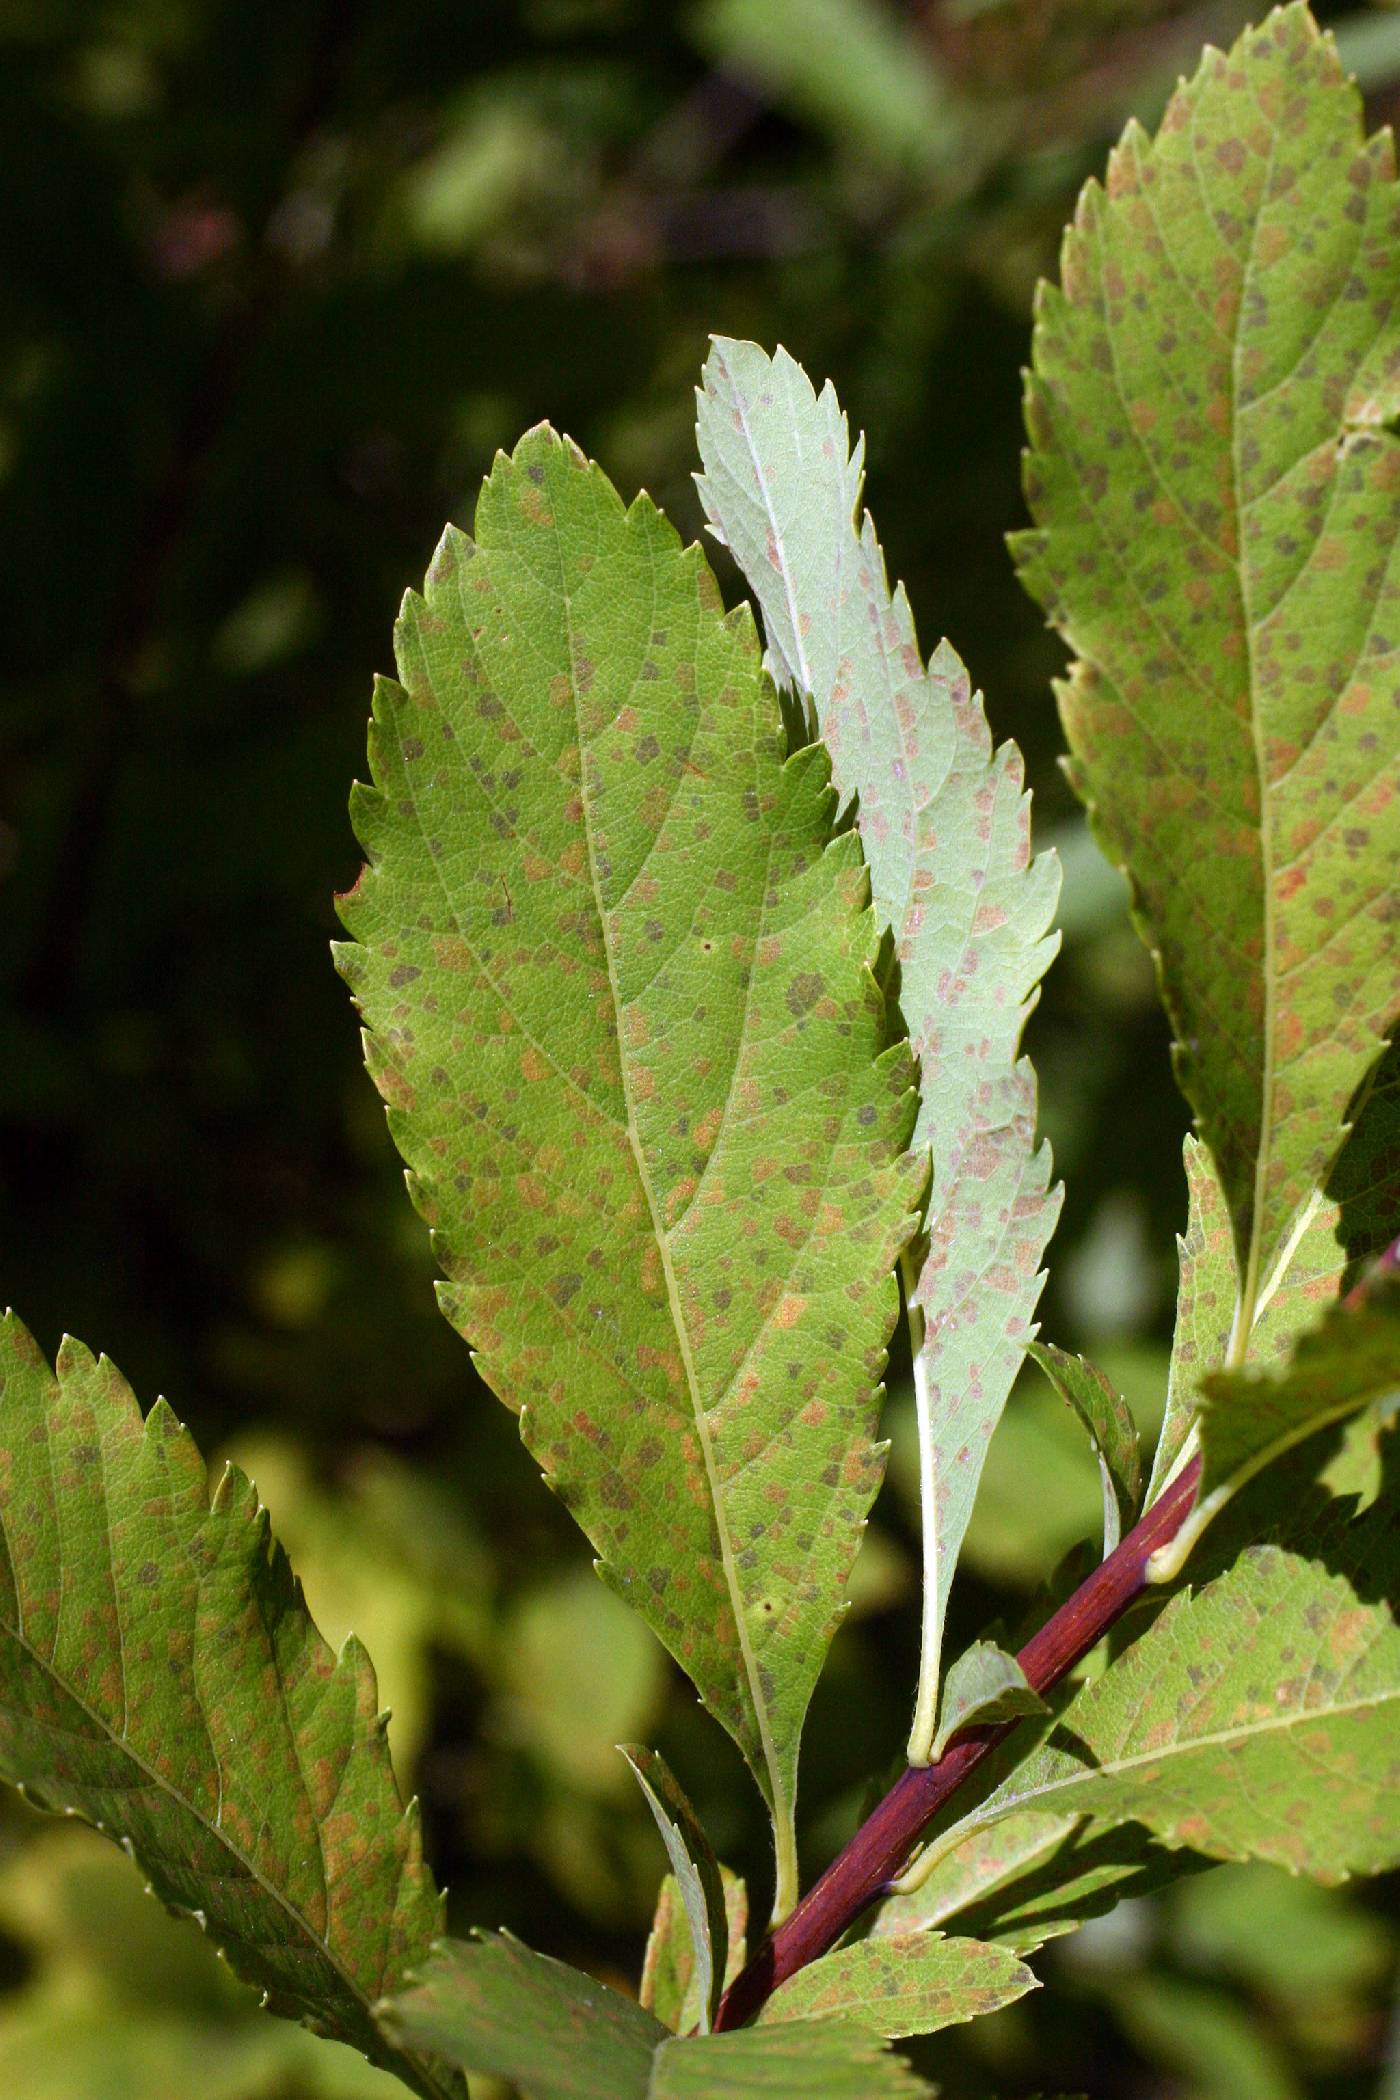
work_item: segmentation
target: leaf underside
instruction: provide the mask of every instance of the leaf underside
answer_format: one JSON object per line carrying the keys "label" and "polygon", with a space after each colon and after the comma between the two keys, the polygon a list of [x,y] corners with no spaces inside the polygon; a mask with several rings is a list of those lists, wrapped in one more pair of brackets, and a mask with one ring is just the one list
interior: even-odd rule
{"label": "leaf underside", "polygon": [[494,2074],[522,2086],[533,2100],[717,2100],[813,2100],[931,2100],[930,2090],[875,2038],[851,2020],[829,2019],[701,2037],[675,2037],[648,2012],[616,1992],[502,1934],[440,1942],[422,1973],[380,2013],[388,2030],[465,2068]]}
{"label": "leaf underside", "polygon": [[402,684],[379,682],[369,744],[375,787],[357,791],[353,814],[370,863],[340,909],[354,940],[337,957],[369,1024],[366,1055],[447,1277],[440,1299],[491,1386],[520,1416],[521,1436],[594,1544],[603,1576],[657,1631],[744,1752],[775,1814],[782,1900],[795,1894],[791,1824],[799,1732],[883,1463],[874,1441],[885,1345],[897,1305],[892,1269],[913,1225],[921,1172],[904,1151],[915,1107],[907,1048],[883,1049],[884,1007],[868,967],[876,941],[856,839],[829,839],[833,799],[819,748],[781,759],[777,711],[746,610],[724,616],[712,575],[644,495],[626,510],[603,474],[543,426],[498,460],[480,496],[474,541],[449,528],[420,597],[408,595],[395,637]]}
{"label": "leaf underside", "polygon": [[1175,93],[1154,140],[1131,124],[1111,159],[1106,187],[1087,186],[1062,252],[1062,287],[1043,291],[1028,390],[1027,496],[1038,528],[1018,540],[1022,576],[1078,658],[1059,695],[1076,785],[1109,858],[1127,869],[1177,1038],[1178,1073],[1223,1182],[1238,1257],[1245,1324],[1343,1138],[1345,1113],[1396,1014],[1397,855],[1400,851],[1400,444],[1388,425],[1400,409],[1400,203],[1389,135],[1363,140],[1360,98],[1303,5],[1291,5],[1244,34],[1228,56],[1208,49],[1194,79]]}
{"label": "leaf underside", "polygon": [[163,1401],[145,1419],[115,1367],[66,1339],[54,1373],[13,1314],[0,1321],[0,1774],[45,1807],[82,1816],[128,1847],[162,1902],[198,1918],[240,1977],[264,1990],[270,2008],[353,2045],[429,2100],[466,2100],[459,2078],[389,2046],[370,2015],[373,2002],[423,1956],[441,1924],[441,1904],[422,1859],[417,1806],[404,1809],[396,1790],[370,1661],[352,1638],[336,1658],[317,1632],[250,1482],[230,1466],[210,1501],[204,1460]]}
{"label": "leaf underside", "polygon": [[1264,1859],[1327,1882],[1400,1864],[1400,1632],[1393,1602],[1400,1589],[1400,1511],[1387,1496],[1349,1524],[1350,1505],[1332,1506],[1303,1553],[1272,1544],[1251,1547],[1197,1595],[1179,1594],[1134,1645],[1068,1706],[1047,1743],[1012,1773],[972,1817],[978,1823],[1025,1810],[1140,1822],[1161,1841],[1225,1859]]}
{"label": "leaf underside", "polygon": [[946,1600],[988,1444],[1023,1353],[1043,1279],[1039,1266],[1059,1209],[1060,1191],[1049,1189],[1049,1148],[1035,1146],[1035,1075],[1017,1053],[1022,1028],[1058,939],[1049,933],[1060,881],[1053,854],[1032,862],[1021,756],[1009,742],[994,751],[980,699],[946,641],[925,668],[903,586],[891,591],[872,519],[861,511],[863,439],[852,450],[846,419],[829,382],[818,397],[800,366],[781,348],[771,360],[757,345],[716,338],[699,393],[700,493],[715,533],[730,547],[761,607],[774,674],[813,703],[842,803],[854,800],[879,923],[894,930],[894,989],[923,1073],[916,1144],[933,1147],[927,1254],[906,1285],[924,1326],[916,1362],[925,1498],[926,1630],[921,1712],[930,1733]]}

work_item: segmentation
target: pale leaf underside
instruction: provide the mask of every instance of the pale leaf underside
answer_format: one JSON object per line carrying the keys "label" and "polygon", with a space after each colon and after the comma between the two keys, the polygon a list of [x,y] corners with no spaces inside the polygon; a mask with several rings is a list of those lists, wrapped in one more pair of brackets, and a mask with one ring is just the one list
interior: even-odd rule
{"label": "pale leaf underside", "polygon": [[1087,186],[1062,254],[1062,289],[1047,289],[1039,308],[1029,400],[1028,499],[1039,529],[1020,539],[1021,573],[1079,659],[1060,696],[1076,781],[1108,856],[1127,869],[1178,1039],[1179,1074],[1221,1175],[1238,1253],[1247,1332],[1254,1304],[1341,1143],[1346,1110],[1395,1016],[1400,812],[1400,444],[1387,426],[1400,407],[1400,205],[1389,135],[1363,141],[1360,98],[1303,5],[1278,10],[1226,55],[1207,50],[1197,76],[1174,95],[1154,140],[1132,124],[1110,161],[1107,187]]}
{"label": "pale leaf underside", "polygon": [[54,1374],[12,1314],[0,1324],[0,1774],[50,1808],[82,1816],[128,1846],[161,1900],[198,1918],[240,1976],[264,1990],[270,2005],[360,2049],[429,2100],[465,2100],[459,2077],[387,2044],[370,2009],[426,1951],[440,1925],[440,1903],[422,1859],[416,1808],[404,1810],[394,1783],[371,1664],[353,1639],[336,1658],[318,1634],[250,1483],[230,1466],[210,1503],[204,1461],[170,1410],[160,1401],[145,1420],[116,1368],[66,1340]]}
{"label": "pale leaf underside", "polygon": [[1032,862],[1020,754],[1009,743],[994,752],[980,699],[946,641],[925,668],[903,587],[891,591],[872,520],[860,511],[863,444],[851,447],[846,419],[829,382],[819,396],[788,353],[717,338],[699,391],[700,493],[713,528],[732,551],[761,606],[773,666],[798,694],[810,695],[843,803],[854,799],[878,922],[893,929],[899,1005],[922,1066],[922,1103],[914,1142],[931,1145],[934,1165],[926,1257],[907,1285],[924,1327],[916,1368],[923,1464],[926,1579],[925,1667],[916,1732],[927,1755],[946,1600],[989,1440],[1020,1361],[1041,1287],[1040,1262],[1059,1208],[1059,1191],[1049,1191],[1049,1150],[1035,1147],[1035,1078],[1017,1053],[1022,1026],[1057,941],[1048,933],[1059,886],[1053,855]]}
{"label": "pale leaf underside", "polygon": [[355,941],[338,958],[368,1021],[367,1056],[448,1279],[441,1300],[492,1387],[521,1415],[521,1435],[596,1547],[605,1579],[649,1620],[742,1748],[774,1811],[782,1905],[796,1895],[791,1815],[800,1729],[882,1464],[874,1441],[884,1347],[897,1306],[891,1270],[911,1229],[922,1177],[905,1148],[915,1107],[907,1048],[882,1049],[883,1007],[869,969],[876,937],[856,840],[829,840],[832,799],[821,749],[781,759],[777,711],[746,609],[725,617],[709,570],[644,496],[626,510],[603,474],[543,427],[498,461],[479,498],[475,540],[447,531],[421,597],[408,596],[396,635],[402,685],[380,681],[370,736],[375,787],[356,792],[355,819],[370,862],[341,910]]}

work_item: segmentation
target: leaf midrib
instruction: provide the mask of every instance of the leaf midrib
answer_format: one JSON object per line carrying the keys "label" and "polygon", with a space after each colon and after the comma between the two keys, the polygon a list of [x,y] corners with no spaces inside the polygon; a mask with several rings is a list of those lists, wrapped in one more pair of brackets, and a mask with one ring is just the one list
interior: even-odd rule
{"label": "leaf midrib", "polygon": [[[1135,1753],[1051,1780],[1009,1798],[984,1820],[974,1817],[958,1834],[963,1839],[1045,1799],[1103,1777],[1116,1778],[1139,1769],[1214,1748],[1231,1748],[1275,1732],[1300,1729],[1400,1701],[1400,1689],[1391,1688],[1370,1696],[1341,1701],[1290,1714],[1267,1716],[1249,1724],[1214,1730],[1176,1742],[1152,1752]],[[1069,1726],[1070,1714],[1065,1714],[1063,1725]],[[1088,1810],[1065,1813],[1092,1813]]]}
{"label": "leaf midrib", "polygon": [[[301,1937],[310,1942],[364,2010],[368,2027],[383,2036],[372,2010],[380,1992],[372,2000],[326,1940],[283,1892],[268,1880],[224,1830],[151,1765],[123,1732],[119,1734],[79,1690],[72,1686],[23,1633],[0,1616],[1,1627],[47,1679],[92,1722],[99,1735],[117,1747],[144,1776],[152,1790],[169,1798],[191,1816],[242,1869],[249,1880],[296,1926]],[[461,2100],[457,2088],[443,2084],[417,2060],[403,2055],[403,2063],[414,2079],[426,2084],[444,2100]],[[202,1918],[206,1933],[218,1945],[222,1935],[209,1927],[207,1910],[187,1910],[187,1916]],[[221,1800],[223,1787],[222,1765],[214,1751]],[[386,2041],[386,2047],[398,2056],[403,2053]],[[320,1838],[320,1819],[313,1815]],[[133,1858],[142,1863],[133,1845]]]}
{"label": "leaf midrib", "polygon": [[[788,1823],[791,1811],[783,1784],[771,1721],[749,1635],[721,1483],[667,1232],[663,1228],[637,1122],[630,1063],[623,1049],[622,1020],[624,1009],[611,931],[611,915],[605,903],[597,863],[589,794],[579,795],[588,866],[615,1019],[615,1039],[619,1079],[626,1115],[626,1136],[661,1261],[671,1323],[681,1357],[693,1419],[704,1463],[724,1579],[772,1793],[775,1829]],[[588,767],[589,744],[584,735],[575,670],[576,656],[572,598],[561,539],[556,533],[561,593],[569,651],[568,671],[580,758],[581,784]],[[652,607],[655,612],[655,548],[648,539],[647,550],[652,569]],[[742,1045],[736,1047],[736,1066]]]}
{"label": "leaf midrib", "polygon": [[[1226,1359],[1231,1366],[1243,1362],[1248,1352],[1260,1282],[1261,1238],[1272,1151],[1276,1016],[1275,956],[1276,934],[1272,872],[1273,828],[1270,788],[1260,734],[1254,623],[1249,564],[1246,557],[1246,518],[1240,438],[1242,382],[1240,365],[1244,321],[1255,267],[1259,232],[1269,201],[1279,133],[1275,123],[1243,273],[1231,341],[1231,461],[1232,491],[1238,539],[1235,563],[1243,621],[1250,738],[1254,757],[1259,810],[1263,955],[1263,1064],[1260,1078],[1258,1143],[1255,1157],[1249,1242]],[[1197,164],[1202,200],[1209,212],[1209,198]],[[1196,160],[1193,130],[1193,165]]]}

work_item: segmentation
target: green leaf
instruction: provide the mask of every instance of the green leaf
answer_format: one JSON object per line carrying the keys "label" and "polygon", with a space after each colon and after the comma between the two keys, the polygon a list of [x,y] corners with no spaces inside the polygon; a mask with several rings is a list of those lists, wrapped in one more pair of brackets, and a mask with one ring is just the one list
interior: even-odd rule
{"label": "green leaf", "polygon": [[726,1896],[718,1863],[707,1836],[686,1796],[662,1757],[642,1745],[619,1745],[641,1788],[661,1836],[683,1904],[692,1942],[699,2025],[703,2033],[710,2030],[728,1964],[728,1930]]}
{"label": "green leaf", "polygon": [[668,2032],[651,2013],[571,1967],[530,1949],[506,1933],[477,1935],[470,1941],[443,1939],[404,1990],[378,2008],[382,2027],[406,2046],[425,2050],[468,2071],[487,2073],[525,2087],[530,2100],[650,2100],[653,2057]]}
{"label": "green leaf", "polygon": [[1104,1557],[1117,1547],[1123,1531],[1134,1523],[1141,1498],[1141,1459],[1137,1426],[1126,1402],[1100,1368],[1083,1357],[1038,1342],[1030,1344],[1028,1352],[1089,1432],[1099,1463],[1104,1503]]}
{"label": "green leaf", "polygon": [[384,2025],[403,2040],[471,2070],[488,2072],[523,2086],[531,2100],[718,2100],[809,2100],[818,2093],[833,2100],[920,2100],[929,2090],[855,2022],[829,2019],[798,2027],[687,2038],[671,2035],[650,2013],[602,1985],[502,1934],[439,1943],[425,1969],[399,1997],[380,2008]]}
{"label": "green leaf", "polygon": [[1078,657],[1059,698],[1077,786],[1108,856],[1127,870],[1177,1038],[1178,1072],[1224,1186],[1240,1265],[1244,1338],[1298,1221],[1341,1146],[1346,1112],[1394,1017],[1399,723],[1392,701],[1400,660],[1400,445],[1388,425],[1400,408],[1400,213],[1389,134],[1363,142],[1360,98],[1304,6],[1292,5],[1245,33],[1228,56],[1208,49],[1194,79],[1176,91],[1154,140],[1131,124],[1111,159],[1106,188],[1087,186],[1062,253],[1062,283],[1040,300],[1028,400],[1027,496],[1038,527],[1017,542],[1023,579]]}
{"label": "green leaf", "polygon": [[991,1641],[978,1641],[960,1654],[947,1672],[942,1686],[937,1733],[933,1742],[932,1761],[939,1761],[951,1737],[961,1728],[974,1724],[991,1724],[1046,1711],[1044,1700],[1032,1690],[1018,1661]]}
{"label": "green leaf", "polygon": [[714,531],[730,547],[760,603],[774,669],[797,693],[811,696],[842,802],[855,799],[877,921],[893,929],[898,999],[922,1068],[922,1102],[913,1142],[933,1147],[928,1255],[905,1283],[923,1333],[914,1364],[920,1419],[925,1576],[923,1663],[910,1756],[926,1762],[934,1733],[939,1656],[947,1598],[989,1440],[1024,1352],[1041,1286],[1040,1262],[1059,1210],[1060,1191],[1049,1192],[1049,1148],[1035,1149],[1035,1075],[1017,1053],[1021,1030],[1058,941],[1047,933],[1059,888],[1053,855],[1032,863],[1021,756],[1009,742],[994,752],[981,703],[953,649],[944,641],[925,670],[904,589],[890,590],[872,519],[860,513],[863,440],[852,451],[846,419],[829,382],[818,398],[802,369],[781,349],[771,360],[757,345],[716,338],[699,393],[700,493]]}
{"label": "green leaf", "polygon": [[770,1804],[778,1840],[778,1909],[796,1897],[792,1819],[799,1733],[881,1468],[877,1389],[896,1301],[891,1270],[912,1228],[921,1170],[904,1152],[914,1108],[908,1050],[883,1048],[884,1008],[869,970],[876,938],[856,839],[831,839],[827,759],[814,747],[782,762],[776,708],[745,608],[726,618],[710,571],[643,495],[629,508],[578,452],[541,427],[497,463],[479,498],[476,542],[449,528],[420,598],[408,595],[396,635],[402,685],[379,682],[370,745],[375,788],[356,792],[354,817],[370,863],[341,910],[355,941],[338,958],[369,1023],[366,1054],[448,1278],[441,1301],[493,1388],[520,1416],[522,1438],[596,1547],[605,1579],[654,1627],[744,1752]]}
{"label": "green leaf", "polygon": [[1400,1514],[1387,1497],[1350,1525],[1333,1515],[1312,1544],[1313,1559],[1271,1543],[1252,1547],[1195,1597],[1183,1591],[1105,1674],[1078,1693],[1044,1747],[1022,1763],[969,1819],[970,1828],[1028,1810],[1139,1821],[1161,1840],[1222,1858],[1268,1860],[1325,1881],[1400,1864],[1400,1637],[1392,1602],[1400,1586]]}
{"label": "green leaf", "polygon": [[426,1949],[440,1924],[440,1902],[422,1859],[416,1805],[404,1810],[395,1787],[370,1662],[353,1638],[333,1657],[307,1614],[296,1582],[246,1478],[228,1467],[210,1503],[204,1461],[164,1401],[145,1419],[115,1367],[65,1339],[54,1375],[13,1313],[0,1322],[0,1776],[26,1789],[45,1807],[79,1815],[128,1847],[162,1901],[198,1918],[238,1974],[265,1991],[270,2008],[351,2044],[430,2100],[462,2093],[456,2078],[386,2045],[369,2008]]}
{"label": "green leaf", "polygon": [[[701,2017],[701,2003],[693,1937],[676,1877],[670,1873],[662,1880],[646,1950],[639,1992],[640,2002],[673,2030],[684,2033],[697,2026]],[[725,1904],[727,1949],[723,1986],[729,1988],[745,1964],[748,1915],[747,1892],[743,1880],[722,1864],[719,1868]]]}
{"label": "green leaf", "polygon": [[760,2025],[840,2015],[850,2017],[886,2038],[928,2033],[982,2016],[1038,1987],[1035,1976],[1008,1950],[922,1932],[899,1937],[869,1938],[838,1949],[802,1968],[775,1991],[759,2014]]}

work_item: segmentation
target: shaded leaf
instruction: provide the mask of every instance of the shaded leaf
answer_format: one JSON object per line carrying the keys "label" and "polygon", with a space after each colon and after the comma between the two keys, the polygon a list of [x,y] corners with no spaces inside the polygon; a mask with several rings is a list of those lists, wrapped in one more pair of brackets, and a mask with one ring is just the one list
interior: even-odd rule
{"label": "shaded leaf", "polygon": [[405,1989],[378,2009],[382,2026],[408,2046],[425,2050],[466,2070],[488,2073],[524,2087],[532,2100],[650,2100],[653,2057],[668,2031],[646,2010],[579,1971],[533,1951],[506,1933],[477,1935],[470,1941],[443,1939]]}
{"label": "shaded leaf", "polygon": [[1358,1305],[1334,1304],[1315,1329],[1302,1335],[1284,1363],[1211,1373],[1200,1388],[1202,1473],[1198,1503],[1163,1557],[1163,1569],[1182,1565],[1198,1537],[1229,1496],[1266,1465],[1324,1427],[1400,1393],[1400,1275],[1379,1276]]}
{"label": "shaded leaf", "polygon": [[945,1675],[941,1694],[938,1726],[933,1745],[933,1761],[940,1759],[951,1736],[966,1725],[995,1723],[1046,1711],[1044,1700],[1032,1690],[1017,1659],[992,1642],[980,1640],[959,1655]]}
{"label": "shaded leaf", "polygon": [[245,1477],[228,1467],[211,1501],[201,1455],[163,1401],[145,1419],[115,1367],[65,1339],[54,1375],[13,1313],[0,1322],[0,1773],[49,1808],[77,1814],[128,1846],[163,1902],[197,1916],[237,1973],[264,1991],[271,2008],[351,2044],[430,2100],[462,2093],[457,2078],[385,2045],[369,2007],[425,1951],[440,1923],[440,1902],[422,1858],[416,1805],[404,1810],[394,1784],[370,1661],[353,1638],[333,1657],[308,1616],[292,1572]]}
{"label": "shaded leaf", "polygon": [[673,2039],[660,2049],[648,2100],[755,2100],[883,2100],[933,2100],[933,2090],[878,2038],[852,2020],[831,2018],[742,2030],[696,2039]]}
{"label": "shaded leaf", "polygon": [[1161,1840],[1222,1858],[1260,1858],[1330,1881],[1352,1872],[1381,1872],[1400,1861],[1400,1633],[1392,1602],[1400,1588],[1400,1514],[1387,1497],[1349,1525],[1335,1508],[1310,1546],[1312,1557],[1271,1544],[1251,1547],[1196,1596],[1181,1592],[1126,1652],[1074,1698],[1043,1748],[1016,1768],[969,1820],[973,1825],[1027,1810],[1139,1821]]}
{"label": "shaded leaf", "polygon": [[[639,1992],[640,2002],[673,2030],[684,2033],[700,2023],[701,2005],[692,1934],[675,1875],[667,1874],[661,1884],[647,1944]],[[747,1893],[743,1880],[721,1863],[720,1872],[726,1915],[727,1958],[722,1984],[727,1990],[745,1964],[748,1915]]]}
{"label": "shaded leaf", "polygon": [[1354,1127],[1325,1185],[1303,1215],[1297,1243],[1273,1293],[1261,1301],[1251,1342],[1250,1357],[1262,1361],[1279,1358],[1305,1330],[1315,1325],[1325,1307],[1359,1280],[1370,1257],[1380,1253],[1400,1232],[1400,1044],[1395,1044],[1381,1061],[1356,1112]]}
{"label": "shaded leaf", "polygon": [[[1350,1134],[1326,1183],[1300,1215],[1293,1243],[1271,1289],[1260,1296],[1249,1341],[1249,1359],[1257,1365],[1276,1362],[1340,1293],[1357,1281],[1366,1261],[1390,1243],[1400,1222],[1400,1048],[1388,1051],[1365,1095]],[[1238,1288],[1228,1214],[1205,1147],[1189,1136],[1185,1148],[1190,1217],[1185,1238],[1179,1240],[1181,1274],[1166,1413],[1153,1467],[1149,1505],[1164,1484],[1197,1416],[1200,1381],[1226,1362]]]}
{"label": "shaded leaf", "polygon": [[[1135,1824],[1105,1827],[1083,1818],[1045,1852],[983,1896],[971,1892],[953,1915],[956,1929],[986,1942],[1002,1945],[1023,1956],[1138,1897],[1149,1895],[1171,1883],[1215,1868],[1215,1863],[1184,1849],[1168,1849]],[[921,1888],[913,1897],[891,1899],[892,1905],[917,1904],[924,1892]],[[1010,1817],[1008,1823],[1019,1826],[1022,1818]]]}
{"label": "shaded leaf", "polygon": [[1185,1235],[1178,1235],[1179,1284],[1165,1409],[1146,1501],[1149,1507],[1167,1483],[1197,1416],[1199,1380],[1225,1361],[1238,1298],[1238,1281],[1228,1211],[1207,1149],[1196,1137],[1187,1135],[1183,1152],[1188,1190],[1188,1221]]}
{"label": "shaded leaf", "polygon": [[618,1746],[637,1779],[661,1835],[682,1900],[692,1944],[699,2026],[709,2032],[728,1965],[727,1903],[719,1866],[708,1838],[684,1792],[660,1754],[639,1745]]}
{"label": "shaded leaf", "polygon": [[1089,1432],[1099,1463],[1104,1502],[1104,1557],[1116,1548],[1122,1534],[1135,1521],[1141,1496],[1141,1459],[1137,1426],[1128,1405],[1100,1368],[1082,1356],[1073,1356],[1053,1345],[1031,1344],[1028,1351]]}
{"label": "shaded leaf", "polygon": [[1028,401],[1027,497],[1038,527],[1017,543],[1023,578],[1078,657],[1059,697],[1077,785],[1108,857],[1127,868],[1177,1038],[1178,1073],[1219,1171],[1233,1226],[1247,1330],[1304,1210],[1340,1148],[1350,1098],[1377,1057],[1396,1009],[1394,868],[1400,847],[1400,722],[1391,703],[1400,656],[1400,445],[1387,425],[1400,406],[1400,202],[1388,133],[1363,142],[1360,98],[1303,5],[1288,6],[1242,36],[1228,56],[1208,49],[1194,79],[1175,93],[1154,140],[1131,124],[1111,159],[1106,188],[1087,186],[1062,253],[1062,283],[1040,300]]}
{"label": "shaded leaf", "polygon": [[1035,1976],[1008,1950],[924,1932],[898,1937],[869,1938],[831,1952],[798,1971],[772,1994],[759,2014],[760,2025],[841,2015],[855,2019],[881,2036],[898,2037],[927,2033],[989,2013],[1037,1988]]}
{"label": "shaded leaf", "polygon": [[817,2092],[834,2100],[918,2100],[930,2090],[859,2025],[846,2020],[823,2020],[797,2026],[690,2038],[672,2036],[650,2013],[608,1988],[502,1934],[440,1942],[420,1976],[380,2012],[386,2029],[467,2069],[487,2071],[523,2086],[531,2100],[718,2100],[809,2100]]}
{"label": "shaded leaf", "polygon": [[659,1633],[744,1752],[772,1808],[779,1854],[778,1908],[795,1896],[792,1809],[800,1728],[878,1478],[877,1387],[896,1304],[892,1272],[920,1194],[919,1165],[902,1155],[914,1109],[907,1049],[882,1050],[884,1011],[868,967],[876,942],[856,840],[829,840],[828,762],[815,746],[784,762],[747,610],[725,617],[711,573],[643,495],[627,511],[602,473],[543,427],[498,460],[478,502],[476,542],[449,528],[420,597],[408,596],[395,638],[403,685],[379,682],[370,740],[376,787],[356,792],[354,816],[370,862],[341,911],[356,940],[338,958],[368,1020],[367,1057],[448,1278],[440,1297],[491,1386],[520,1414],[523,1439],[596,1546],[605,1578]]}
{"label": "shaded leaf", "polygon": [[925,670],[904,589],[890,590],[872,519],[861,511],[863,440],[852,449],[845,417],[829,382],[818,398],[802,369],[781,348],[772,359],[754,344],[715,339],[699,399],[700,493],[712,525],[734,554],[760,604],[773,665],[798,694],[811,696],[842,801],[855,800],[877,921],[892,928],[898,999],[922,1068],[922,1097],[914,1143],[933,1147],[927,1257],[905,1277],[923,1331],[914,1366],[922,1451],[925,1596],[923,1666],[910,1756],[926,1761],[934,1732],[939,1656],[947,1598],[989,1440],[1020,1362],[1041,1287],[1040,1261],[1058,1212],[1047,1147],[1035,1148],[1035,1076],[1017,1053],[1021,1029],[1057,943],[1047,932],[1059,893],[1054,856],[1032,862],[1021,756],[1009,742],[994,752],[982,705],[953,649],[944,641]]}

